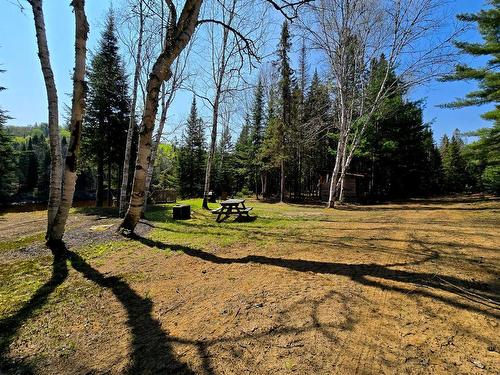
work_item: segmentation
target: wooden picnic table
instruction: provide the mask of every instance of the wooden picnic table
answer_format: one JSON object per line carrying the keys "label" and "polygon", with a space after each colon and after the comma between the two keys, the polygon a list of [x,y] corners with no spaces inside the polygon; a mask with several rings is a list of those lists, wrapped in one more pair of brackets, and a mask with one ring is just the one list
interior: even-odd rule
{"label": "wooden picnic table", "polygon": [[[223,221],[231,215],[237,215],[239,218],[244,216],[249,217],[249,213],[254,207],[245,207],[245,199],[229,199],[224,201],[220,202],[221,207],[217,208],[211,212],[218,215],[216,221],[219,222]],[[222,215],[224,217],[221,219]]]}

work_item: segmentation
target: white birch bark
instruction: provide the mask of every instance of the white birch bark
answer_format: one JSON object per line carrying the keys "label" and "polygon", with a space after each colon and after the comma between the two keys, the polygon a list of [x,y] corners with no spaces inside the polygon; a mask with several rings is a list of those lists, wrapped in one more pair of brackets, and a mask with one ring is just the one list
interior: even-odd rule
{"label": "white birch bark", "polygon": [[141,213],[144,205],[146,178],[151,156],[152,137],[159,101],[159,96],[162,83],[171,78],[171,66],[191,39],[197,23],[202,0],[186,0],[183,9],[178,21],[175,12],[175,6],[169,1],[169,6],[171,10],[171,24],[167,33],[163,49],[153,66],[146,87],[145,105],[140,128],[138,150],[132,192],[127,212],[119,228],[133,231],[140,219]]}
{"label": "white birch bark", "polygon": [[33,12],[39,58],[44,79],[46,89],[48,104],[48,115],[49,137],[51,161],[50,168],[50,180],[48,206],[48,215],[46,239],[51,229],[60,203],[61,195],[62,171],[62,165],[61,146],[59,132],[59,126],[58,99],[57,90],[51,64],[46,34],[42,0],[28,0]]}
{"label": "white birch bark", "polygon": [[71,4],[73,6],[75,17],[75,65],[73,77],[73,92],[70,125],[71,133],[65,163],[61,200],[48,240],[49,243],[57,243],[61,241],[65,230],[65,226],[72,203],[75,189],[76,177],[77,161],[80,145],[82,124],[85,107],[85,90],[86,86],[85,82],[86,58],[86,46],[89,28],[85,12],[85,0],[73,0]]}
{"label": "white birch bark", "polygon": [[126,142],[126,146],[123,167],[123,172],[120,192],[119,207],[119,216],[123,217],[127,208],[127,194],[129,178],[130,159],[131,155],[133,137],[136,125],[135,120],[135,115],[138,92],[138,88],[141,69],[142,47],[143,43],[144,23],[143,0],[139,0],[139,26],[137,48],[134,74],[132,95],[130,109],[130,118]]}

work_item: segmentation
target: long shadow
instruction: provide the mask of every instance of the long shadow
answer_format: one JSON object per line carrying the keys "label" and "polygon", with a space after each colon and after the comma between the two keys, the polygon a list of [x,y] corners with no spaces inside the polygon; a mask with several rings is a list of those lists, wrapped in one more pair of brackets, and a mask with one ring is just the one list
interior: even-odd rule
{"label": "long shadow", "polygon": [[128,323],[132,332],[132,343],[131,364],[127,372],[131,374],[154,374],[158,373],[169,374],[191,374],[195,373],[185,364],[179,361],[174,356],[168,335],[163,331],[159,322],[152,317],[152,303],[150,299],[141,297],[125,282],[116,276],[106,277],[93,268],[82,258],[76,253],[68,251],[68,257],[74,269],[81,273],[84,277],[104,288],[110,289],[127,311]]}
{"label": "long shadow", "polygon": [[151,374],[155,373],[176,374],[193,374],[192,370],[185,364],[177,360],[173,353],[169,336],[163,331],[159,322],[152,317],[152,303],[150,299],[141,297],[124,281],[116,277],[106,277],[93,268],[79,255],[64,248],[54,253],[52,276],[17,313],[0,321],[0,374],[7,373],[17,373],[30,374],[34,372],[33,366],[26,362],[18,360],[12,360],[7,357],[9,347],[21,326],[37,312],[46,302],[55,289],[65,281],[68,275],[67,260],[71,262],[72,267],[86,278],[104,288],[110,289],[127,311],[128,322],[131,329],[132,337],[132,352],[130,356],[131,363],[127,371],[131,374]]}
{"label": "long shadow", "polygon": [[399,205],[396,207],[391,207],[382,205],[374,206],[339,206],[335,207],[336,210],[349,211],[362,211],[366,212],[371,211],[436,211],[440,210],[455,211],[485,211],[492,210],[492,207],[449,207],[431,206],[426,203],[425,202],[426,206],[408,204],[410,205]]}
{"label": "long shadow", "polygon": [[14,361],[7,358],[9,347],[21,326],[37,312],[47,301],[49,297],[59,285],[60,285],[66,280],[68,273],[66,257],[56,254],[53,259],[51,278],[41,286],[24,306],[13,315],[1,320],[0,323],[0,373],[15,371],[17,373],[29,374],[33,372],[33,368],[29,363],[18,360]]}
{"label": "long shadow", "polygon": [[[418,287],[431,288],[430,290],[420,288],[412,291],[412,293],[440,301],[454,307],[480,313],[496,318],[500,318],[500,295],[495,287],[486,283],[463,280],[455,277],[428,273],[392,269],[384,265],[372,264],[354,264],[277,258],[255,255],[250,255],[240,258],[224,258],[201,250],[179,245],[171,245],[134,235],[135,239],[148,246],[183,252],[187,255],[218,264],[239,264],[254,263],[285,268],[300,272],[309,272],[345,276],[360,284],[407,294],[409,290],[403,287],[395,285],[389,285],[373,279],[380,279],[413,285]],[[432,289],[449,293],[475,303],[469,304],[439,294],[433,293]],[[483,309],[476,305],[483,305]]]}

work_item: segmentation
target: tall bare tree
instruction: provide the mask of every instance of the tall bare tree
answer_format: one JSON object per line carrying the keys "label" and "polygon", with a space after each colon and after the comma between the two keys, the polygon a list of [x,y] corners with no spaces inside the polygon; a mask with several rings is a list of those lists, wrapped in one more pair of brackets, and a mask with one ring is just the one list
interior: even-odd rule
{"label": "tall bare tree", "polygon": [[78,156],[80,145],[82,125],[85,107],[85,81],[87,42],[89,27],[85,12],[85,0],[73,0],[71,4],[73,8],[75,16],[75,66],[73,76],[73,85],[72,102],[70,124],[70,138],[65,160],[61,201],[51,229],[48,234],[48,242],[56,245],[61,242],[65,231],[65,227],[68,216],[73,200],[77,175],[76,174]]}
{"label": "tall bare tree", "polygon": [[135,60],[135,65],[132,92],[132,96],[130,106],[130,116],[126,144],[123,166],[122,178],[119,202],[119,216],[123,217],[127,208],[127,195],[129,182],[130,178],[129,173],[130,160],[132,151],[132,143],[136,125],[136,121],[135,121],[138,90],[141,68],[142,53],[144,29],[145,18],[144,5],[144,0],[138,0],[138,4],[131,9],[138,16],[138,27]]}
{"label": "tall bare tree", "polygon": [[[208,196],[210,189],[210,183],[217,142],[217,132],[220,113],[220,106],[233,95],[235,91],[247,88],[243,79],[243,70],[246,60],[240,45],[240,38],[231,32],[230,28],[237,29],[243,38],[250,41],[248,52],[250,68],[252,64],[252,59],[257,59],[256,40],[260,36],[254,35],[255,27],[260,27],[260,22],[250,21],[250,10],[242,9],[245,4],[236,12],[237,0],[221,0],[221,6],[220,15],[213,14],[211,19],[220,18],[224,26],[219,34],[216,22],[212,24],[209,30],[208,37],[210,45],[211,65],[208,74],[210,78],[207,88],[214,93],[212,97],[202,96],[209,105],[212,113],[210,145],[206,163],[204,187],[203,202],[202,207],[208,210]],[[253,16],[255,16],[255,9],[253,9]]]}
{"label": "tall bare tree", "polygon": [[[322,52],[331,73],[331,89],[335,105],[335,124],[339,132],[336,158],[331,179],[328,206],[333,207],[354,154],[374,116],[384,99],[396,89],[408,88],[436,78],[448,69],[455,53],[451,48],[450,42],[460,30],[446,31],[445,0],[319,0],[309,5],[307,15],[301,22],[305,37],[309,39],[314,48]],[[387,57],[386,69],[374,95],[368,93],[366,87],[371,61],[383,54]],[[402,79],[398,86],[388,83],[387,79],[391,71],[396,71]]]}
{"label": "tall bare tree", "polygon": [[[152,68],[146,86],[145,102],[139,135],[139,144],[133,186],[128,210],[120,226],[121,230],[133,231],[139,220],[144,203],[147,171],[151,156],[152,136],[160,98],[161,84],[172,77],[171,66],[189,42],[197,26],[206,23],[216,23],[228,29],[240,37],[245,50],[251,49],[251,42],[235,29],[216,19],[198,19],[203,0],[186,0],[179,17],[177,17],[177,8],[172,0],[165,0],[169,9],[169,22],[165,35],[163,47]],[[311,0],[300,0],[293,2],[286,0],[264,0],[288,18],[295,18],[299,6]],[[209,6],[217,6],[214,2]]]}
{"label": "tall bare tree", "polygon": [[62,163],[61,146],[59,132],[59,121],[58,98],[57,90],[51,64],[46,32],[43,9],[43,0],[28,0],[33,12],[39,58],[44,79],[48,102],[48,114],[49,138],[51,159],[50,176],[50,183],[48,205],[48,216],[46,238],[51,230],[61,199]]}

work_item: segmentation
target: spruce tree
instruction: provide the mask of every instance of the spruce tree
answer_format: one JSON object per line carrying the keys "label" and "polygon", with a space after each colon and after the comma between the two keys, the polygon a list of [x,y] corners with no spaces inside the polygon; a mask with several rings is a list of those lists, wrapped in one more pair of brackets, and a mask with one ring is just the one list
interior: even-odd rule
{"label": "spruce tree", "polygon": [[27,165],[26,178],[26,190],[32,193],[37,185],[38,179],[38,164],[37,157],[34,150],[31,136],[28,141],[27,154],[28,161]]}
{"label": "spruce tree", "polygon": [[253,180],[252,171],[252,163],[254,159],[253,152],[253,147],[251,133],[251,125],[250,116],[247,114],[239,136],[234,148],[234,162],[235,184],[235,188],[237,192],[246,192],[250,190],[250,186]]}
{"label": "spruce tree", "polygon": [[234,188],[234,161],[233,148],[231,140],[231,134],[228,126],[226,123],[223,128],[217,152],[216,164],[215,189],[218,194],[222,196],[222,192],[231,193]]}
{"label": "spruce tree", "polygon": [[183,143],[179,151],[179,184],[181,197],[200,197],[203,193],[203,180],[205,172],[205,148],[203,122],[198,114],[195,96],[193,98],[190,113],[187,122],[185,131],[183,137]]}
{"label": "spruce tree", "polygon": [[5,203],[12,194],[14,194],[17,186],[16,167],[16,153],[13,146],[13,142],[9,135],[6,132],[4,128],[6,122],[9,118],[6,111],[0,108],[0,203]]}
{"label": "spruce tree", "polygon": [[467,97],[443,106],[453,108],[459,108],[469,106],[476,106],[491,103],[495,104],[495,108],[492,110],[483,114],[483,118],[497,122],[500,122],[500,49],[500,0],[489,0],[490,7],[482,10],[475,14],[462,14],[456,17],[460,20],[469,23],[476,23],[479,31],[483,39],[483,43],[459,41],[455,43],[459,50],[466,54],[481,58],[490,57],[485,67],[477,68],[462,64],[456,66],[454,73],[444,77],[443,81],[476,80],[479,84],[479,89],[466,95]]}
{"label": "spruce tree", "polygon": [[83,130],[82,149],[82,159],[90,160],[97,168],[97,184],[96,205],[101,206],[104,199],[104,171],[107,170],[107,181],[108,203],[110,203],[112,186],[118,188],[120,184],[119,177],[124,155],[129,118],[129,105],[128,88],[124,66],[119,53],[114,14],[110,11],[96,52],[91,61],[88,74],[87,108]]}
{"label": "spruce tree", "polygon": [[500,194],[500,123],[496,122],[492,128],[484,128],[465,134],[468,136],[474,137],[475,141],[469,144],[464,147],[464,156],[466,159],[469,167],[477,182],[477,188],[487,192]]}
{"label": "spruce tree", "polygon": [[465,190],[468,179],[466,160],[463,158],[462,151],[464,145],[457,128],[452,136],[448,144],[442,150],[442,159],[444,179],[444,185],[447,192],[459,193]]}
{"label": "spruce tree", "polygon": [[262,79],[260,76],[255,91],[254,100],[252,110],[252,127],[251,132],[252,152],[253,156],[252,160],[253,178],[252,185],[257,198],[259,195],[260,176],[262,168],[258,160],[255,156],[259,154],[262,145],[264,133],[264,89]]}
{"label": "spruce tree", "polygon": [[280,201],[283,203],[285,191],[285,163],[287,158],[286,145],[289,134],[292,124],[292,88],[293,72],[290,63],[289,55],[291,47],[291,38],[287,21],[284,21],[282,28],[280,40],[278,47],[278,63],[280,74],[279,89],[280,87],[280,98],[281,116],[276,134],[276,152],[279,159],[280,167]]}

